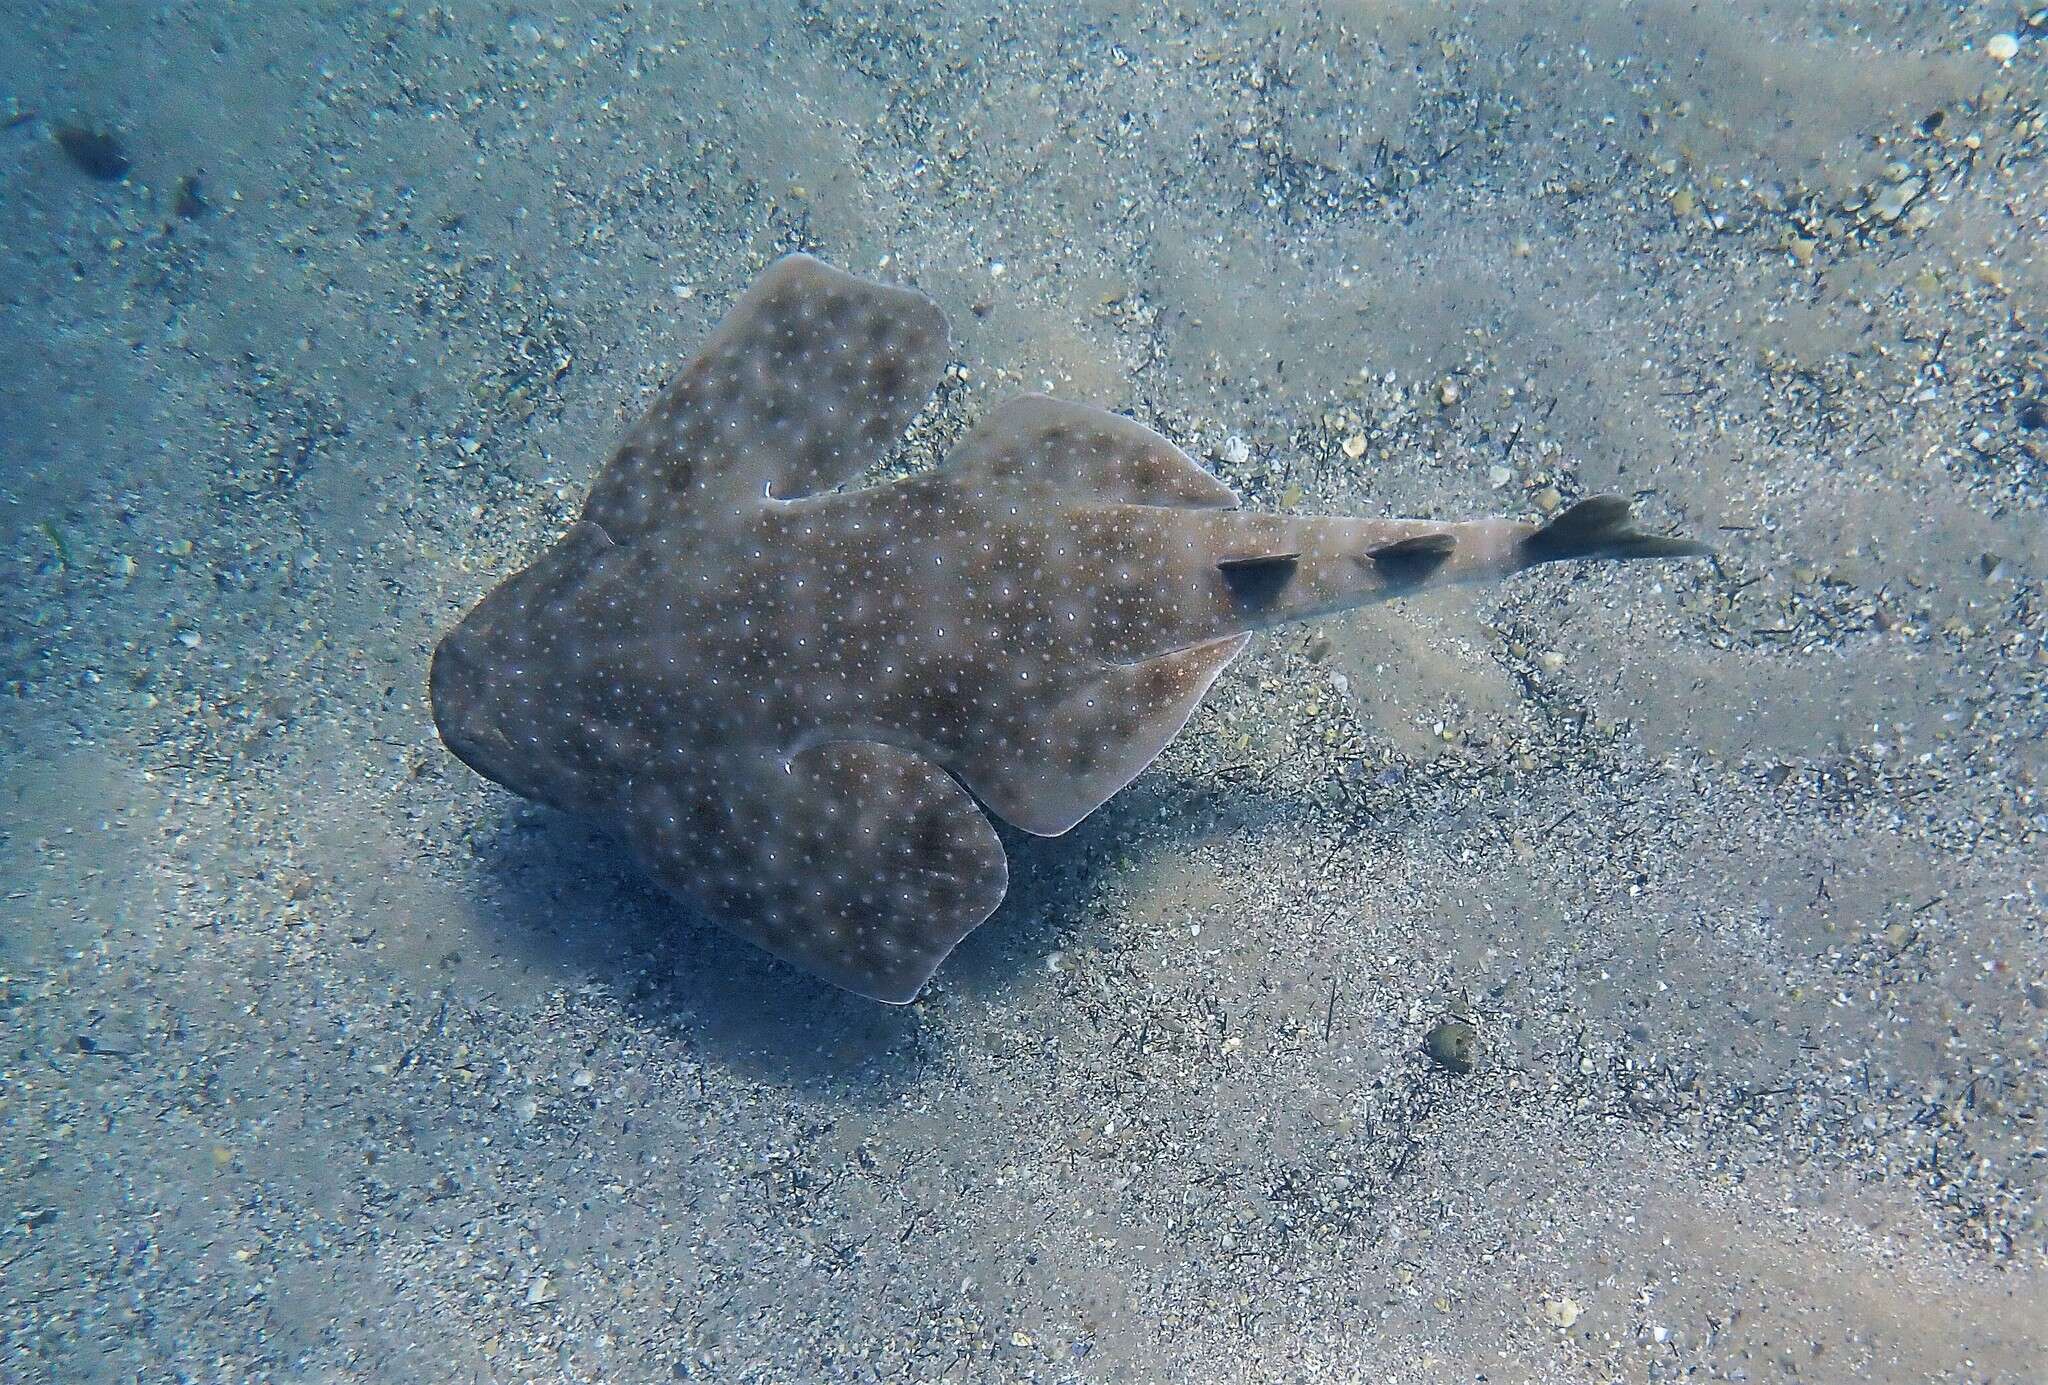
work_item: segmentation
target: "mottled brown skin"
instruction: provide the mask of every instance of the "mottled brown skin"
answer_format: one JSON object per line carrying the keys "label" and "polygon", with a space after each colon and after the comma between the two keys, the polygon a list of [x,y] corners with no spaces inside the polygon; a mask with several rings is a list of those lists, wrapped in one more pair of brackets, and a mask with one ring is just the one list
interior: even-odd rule
{"label": "mottled brown skin", "polygon": [[438,647],[430,676],[433,711],[447,745],[475,769],[520,794],[616,823],[655,878],[746,937],[835,983],[885,1001],[909,1001],[954,944],[995,908],[1007,886],[1005,855],[979,804],[1030,833],[1059,835],[1125,785],[1158,754],[1253,629],[1412,591],[1418,583],[1496,576],[1553,556],[1661,556],[1698,550],[1627,529],[1625,509],[1581,512],[1582,535],[1496,520],[1467,524],[1238,514],[1232,493],[1164,439],[1127,418],[1035,396],[996,408],[938,470],[884,486],[838,491],[904,429],[935,383],[946,352],[946,326],[931,301],[792,256],[769,268],[619,450],[567,537],[487,597]]}

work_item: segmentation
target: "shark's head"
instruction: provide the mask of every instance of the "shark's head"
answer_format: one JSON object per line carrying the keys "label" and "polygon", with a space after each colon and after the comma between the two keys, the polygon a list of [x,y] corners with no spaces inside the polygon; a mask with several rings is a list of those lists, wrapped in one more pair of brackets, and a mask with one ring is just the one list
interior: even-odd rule
{"label": "shark's head", "polygon": [[493,687],[492,671],[498,662],[490,652],[489,626],[472,616],[447,634],[438,644],[431,661],[428,684],[431,711],[440,736],[449,749],[474,771],[519,793],[528,794],[528,777],[521,772],[522,757],[508,735],[505,701]]}
{"label": "shark's head", "polygon": [[597,526],[581,523],[536,562],[489,594],[435,647],[427,688],[432,716],[445,745],[472,769],[518,794],[573,811],[594,811],[602,806],[612,766],[606,753],[611,738],[604,719],[570,693],[579,656],[573,588],[589,578],[593,558],[612,545]]}

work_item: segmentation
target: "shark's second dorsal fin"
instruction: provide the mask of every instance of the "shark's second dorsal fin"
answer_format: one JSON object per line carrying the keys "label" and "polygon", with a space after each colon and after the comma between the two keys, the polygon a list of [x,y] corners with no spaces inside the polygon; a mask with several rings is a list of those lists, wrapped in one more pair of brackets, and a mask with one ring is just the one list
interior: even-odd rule
{"label": "shark's second dorsal fin", "polygon": [[948,352],[948,329],[939,308],[924,294],[858,279],[806,255],[790,255],[773,263],[725,315],[712,335],[628,435],[593,487],[583,515],[621,542],[694,511],[768,499],[787,500],[834,489],[852,479],[895,444],[934,388]]}
{"label": "shark's second dorsal fin", "polygon": [[971,480],[978,489],[1046,490],[1116,502],[1186,508],[1232,507],[1238,503],[1235,493],[1165,438],[1140,423],[1108,411],[1038,395],[1025,395],[1005,401],[982,419],[946,461],[945,470]]}
{"label": "shark's second dorsal fin", "polygon": [[1433,574],[1449,560],[1456,546],[1456,538],[1448,532],[1412,535],[1368,550],[1367,558],[1394,585],[1419,584]]}

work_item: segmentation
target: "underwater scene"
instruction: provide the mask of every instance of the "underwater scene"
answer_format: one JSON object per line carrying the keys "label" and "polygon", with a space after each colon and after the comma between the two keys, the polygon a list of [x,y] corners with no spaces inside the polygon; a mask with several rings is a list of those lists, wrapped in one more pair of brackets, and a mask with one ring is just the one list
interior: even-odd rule
{"label": "underwater scene", "polygon": [[0,1],[0,1380],[42,1382],[1359,1382],[2037,1382],[2048,1364],[2048,8],[1893,0],[1408,0],[1180,6],[905,0]]}

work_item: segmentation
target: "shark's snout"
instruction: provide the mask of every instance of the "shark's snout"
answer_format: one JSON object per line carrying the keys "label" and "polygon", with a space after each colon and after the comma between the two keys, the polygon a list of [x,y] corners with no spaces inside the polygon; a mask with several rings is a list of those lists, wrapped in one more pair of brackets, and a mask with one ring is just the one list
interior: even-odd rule
{"label": "shark's snout", "polygon": [[568,802],[561,784],[536,768],[532,727],[515,722],[519,690],[508,678],[507,661],[496,656],[492,626],[477,611],[440,641],[429,664],[428,691],[430,711],[443,743],[470,769],[519,795],[562,807]]}
{"label": "shark's snout", "polygon": [[449,633],[438,644],[431,659],[428,680],[428,702],[436,728],[445,745],[474,771],[499,783],[509,784],[506,768],[511,747],[489,716],[490,700],[483,685],[481,666],[465,623]]}

